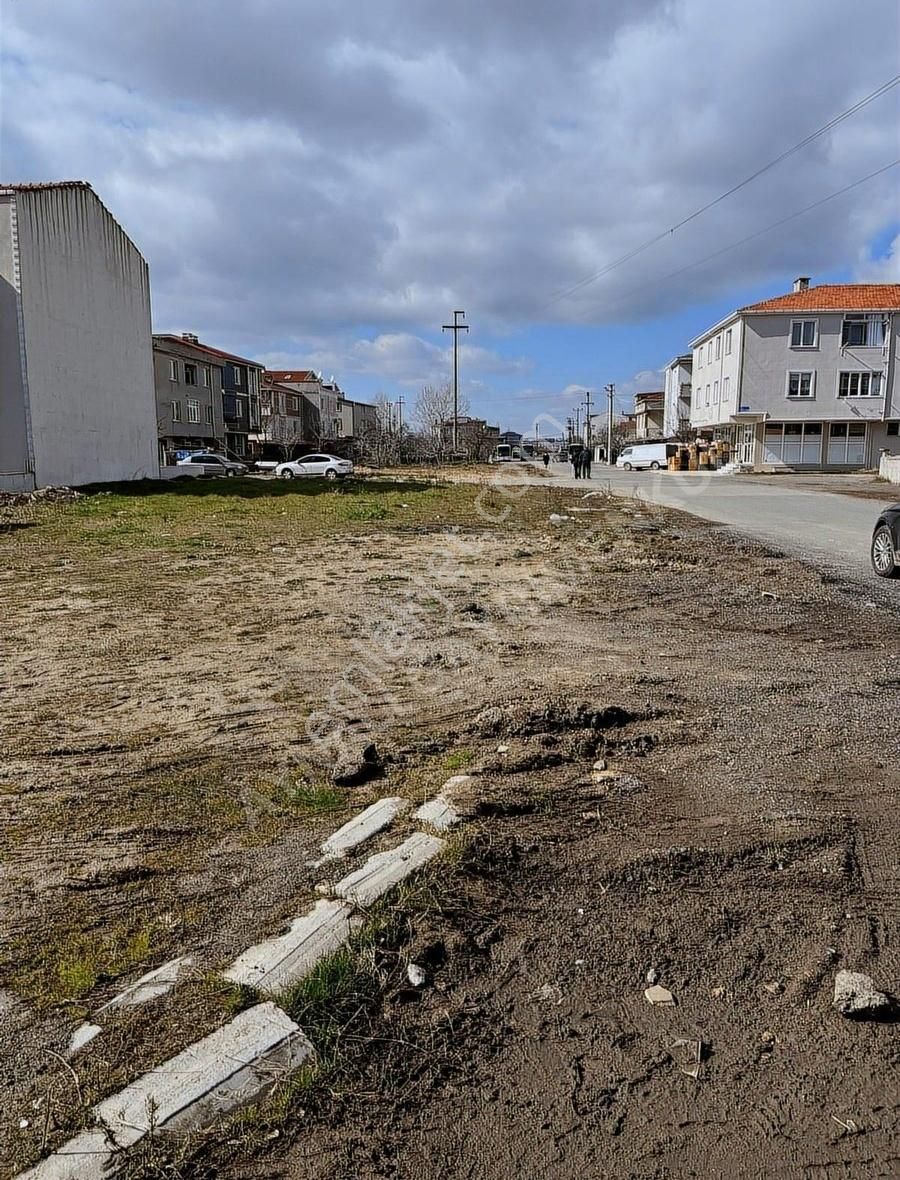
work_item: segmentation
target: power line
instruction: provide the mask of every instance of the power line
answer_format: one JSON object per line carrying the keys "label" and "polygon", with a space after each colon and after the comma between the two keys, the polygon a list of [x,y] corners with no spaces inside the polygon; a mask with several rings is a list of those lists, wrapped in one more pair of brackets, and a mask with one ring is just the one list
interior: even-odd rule
{"label": "power line", "polygon": [[883,84],[852,106],[834,117],[825,124],[724,192],[675,224],[608,264],[600,270],[551,297],[547,304],[556,302],[591,284],[672,234],[741,189],[857,112],[900,83],[900,74]]}
{"label": "power line", "polygon": [[[655,283],[661,283],[708,262],[761,236],[813,210],[900,165],[900,157],[892,162],[799,210],[798,210],[775,222],[694,262],[688,264],[653,281]],[[646,288],[647,283],[642,283],[625,292],[625,295]]]}

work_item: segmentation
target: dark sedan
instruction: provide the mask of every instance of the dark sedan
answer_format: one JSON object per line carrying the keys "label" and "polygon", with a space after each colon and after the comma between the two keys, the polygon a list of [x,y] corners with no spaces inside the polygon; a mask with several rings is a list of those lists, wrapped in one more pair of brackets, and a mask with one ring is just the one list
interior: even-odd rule
{"label": "dark sedan", "polygon": [[885,509],[878,518],[873,533],[871,545],[871,560],[874,571],[878,576],[888,578],[900,576],[900,503]]}

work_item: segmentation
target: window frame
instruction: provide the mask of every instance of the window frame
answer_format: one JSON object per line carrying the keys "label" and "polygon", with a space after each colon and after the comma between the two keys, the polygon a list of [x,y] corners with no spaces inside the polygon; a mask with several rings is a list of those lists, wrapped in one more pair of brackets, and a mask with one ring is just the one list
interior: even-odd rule
{"label": "window frame", "polygon": [[[887,318],[881,313],[845,313],[842,321],[841,332],[841,348],[884,348],[887,333]],[[861,326],[865,329],[863,341],[854,342],[845,338],[848,334],[847,329],[851,326]],[[869,340],[870,335],[880,335],[880,340]],[[876,327],[880,328],[880,332],[873,331]]]}
{"label": "window frame", "polygon": [[169,358],[169,380],[177,383],[179,381],[178,368],[178,361],[174,358]]}
{"label": "window frame", "polygon": [[725,333],[724,355],[730,355],[732,351],[732,329],[728,328]]}
{"label": "window frame", "polygon": [[210,388],[210,370],[209,366],[202,366],[202,384],[204,388]]}
{"label": "window frame", "polygon": [[192,362],[183,362],[184,378],[185,386],[198,387],[198,367],[196,363]]}
{"label": "window frame", "polygon": [[171,417],[173,423],[180,422],[182,421],[181,412],[181,404],[179,399],[173,399],[171,405]]}
{"label": "window frame", "polygon": [[[882,372],[867,369],[865,370],[849,370],[839,371],[837,375],[837,386],[836,395],[838,400],[845,401],[869,400],[884,398],[883,390],[884,384]],[[853,377],[857,379],[857,392],[850,392]],[[862,378],[866,378],[867,389],[865,393],[861,392]],[[841,392],[845,377],[847,381],[847,392]],[[877,385],[877,392],[872,392],[873,384]]]}
{"label": "window frame", "polygon": [[[815,400],[816,370],[789,370],[786,372],[785,385],[785,396],[788,400],[805,402]],[[809,377],[809,392],[805,394],[801,392],[793,393],[791,390],[791,379],[795,377],[800,378]]]}
{"label": "window frame", "polygon": [[207,403],[204,407],[204,419],[206,424],[213,425],[214,421],[213,407],[211,403]]}
{"label": "window frame", "polygon": [[201,412],[200,414],[201,405],[200,400],[195,398],[188,398],[186,401],[186,422],[192,424],[200,424],[201,420]]}
{"label": "window frame", "polygon": [[[790,349],[795,350],[805,351],[817,349],[819,345],[819,330],[818,319],[806,319],[794,318],[791,320],[790,333]],[[803,342],[803,328],[809,324],[813,324],[813,339],[812,343],[807,344]],[[800,338],[798,343],[794,343],[794,330],[796,326],[800,328]]]}

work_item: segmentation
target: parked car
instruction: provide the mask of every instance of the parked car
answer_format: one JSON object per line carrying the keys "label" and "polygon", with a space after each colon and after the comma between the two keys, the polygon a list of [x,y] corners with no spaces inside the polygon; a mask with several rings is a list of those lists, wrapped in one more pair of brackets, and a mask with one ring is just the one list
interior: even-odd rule
{"label": "parked car", "polygon": [[875,524],[871,544],[871,564],[876,575],[886,578],[900,577],[900,504],[895,504],[882,512]]}
{"label": "parked car", "polygon": [[310,454],[291,461],[278,464],[275,470],[276,476],[287,479],[309,477],[322,477],[333,480],[351,475],[354,469],[352,461],[327,454]]}
{"label": "parked car", "polygon": [[639,443],[626,445],[622,450],[616,460],[616,467],[625,469],[629,471],[648,468],[652,470],[657,470],[667,467],[667,461],[669,456],[677,452],[677,447],[673,444],[661,443]]}
{"label": "parked car", "polygon": [[247,465],[218,454],[207,452],[197,452],[177,461],[177,466],[200,466],[204,469],[202,474],[212,476],[223,476],[230,477],[247,474],[248,469]]}
{"label": "parked car", "polygon": [[254,470],[258,472],[274,472],[279,465],[281,461],[277,460],[258,459],[253,462]]}

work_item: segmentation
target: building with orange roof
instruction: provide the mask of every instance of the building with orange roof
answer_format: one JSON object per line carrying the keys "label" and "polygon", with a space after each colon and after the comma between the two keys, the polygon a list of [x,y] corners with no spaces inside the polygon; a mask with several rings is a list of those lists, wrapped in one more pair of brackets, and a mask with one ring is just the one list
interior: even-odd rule
{"label": "building with orange roof", "polygon": [[881,450],[900,452],[900,284],[842,284],[811,286],[808,277],[799,277],[791,292],[740,308],[692,340],[690,426],[699,433],[729,440],[738,463],[756,470],[851,470],[877,467]]}

